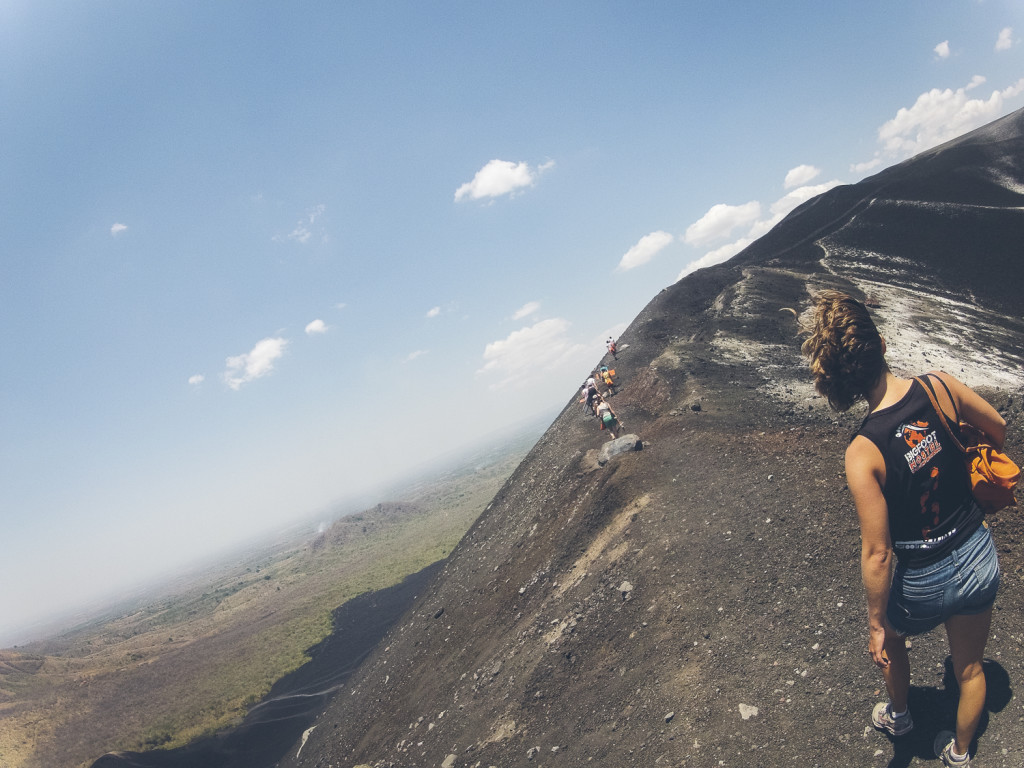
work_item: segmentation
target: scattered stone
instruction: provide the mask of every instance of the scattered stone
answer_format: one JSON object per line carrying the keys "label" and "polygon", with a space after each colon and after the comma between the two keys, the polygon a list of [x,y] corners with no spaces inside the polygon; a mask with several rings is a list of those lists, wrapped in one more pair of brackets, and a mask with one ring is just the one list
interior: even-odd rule
{"label": "scattered stone", "polygon": [[497,676],[500,672],[502,668],[502,663],[499,659],[493,666],[490,671],[491,676],[493,677]]}
{"label": "scattered stone", "polygon": [[629,599],[630,595],[634,588],[632,584],[628,581],[624,581],[618,586],[618,591],[621,593],[624,600]]}
{"label": "scattered stone", "polygon": [[445,608],[441,607],[433,614],[433,618],[436,619],[440,618],[444,613],[444,609]]}
{"label": "scattered stone", "polygon": [[674,711],[668,713],[664,716],[664,720],[666,723],[671,722],[674,718],[675,714]]}
{"label": "scattered stone", "polygon": [[527,752],[527,759],[532,760],[540,752],[540,748],[535,746],[528,749]]}
{"label": "scattered stone", "polygon": [[752,706],[741,703],[738,708],[743,720],[747,720],[751,717],[757,716],[760,712],[756,706]]}
{"label": "scattered stone", "polygon": [[697,412],[701,412],[702,408],[700,404],[701,403],[695,403],[690,406],[690,407],[692,411]]}
{"label": "scattered stone", "polygon": [[441,768],[452,768],[455,764],[457,757],[455,754],[449,754],[441,764]]}

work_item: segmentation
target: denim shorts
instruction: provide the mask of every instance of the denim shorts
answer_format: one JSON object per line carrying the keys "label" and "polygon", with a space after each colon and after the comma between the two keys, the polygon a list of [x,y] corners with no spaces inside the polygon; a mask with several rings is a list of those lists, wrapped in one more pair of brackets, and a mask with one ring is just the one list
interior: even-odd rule
{"label": "denim shorts", "polygon": [[983,613],[993,605],[1000,582],[1000,571],[996,550],[988,526],[983,524],[943,560],[918,568],[906,568],[897,564],[889,597],[886,617],[890,626],[900,635],[916,635],[929,631],[953,616]]}

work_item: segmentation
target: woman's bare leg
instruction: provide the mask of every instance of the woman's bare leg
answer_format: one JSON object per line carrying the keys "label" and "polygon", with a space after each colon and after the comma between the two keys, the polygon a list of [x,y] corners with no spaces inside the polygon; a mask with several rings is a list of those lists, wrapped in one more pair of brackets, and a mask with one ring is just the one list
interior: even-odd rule
{"label": "woman's bare leg", "polygon": [[966,754],[975,733],[983,710],[986,693],[986,684],[982,663],[990,628],[992,609],[981,614],[952,616],[945,624],[951,651],[954,673],[960,689],[956,725],[956,738],[955,749],[958,754]]}
{"label": "woman's bare leg", "polygon": [[889,665],[883,669],[883,675],[893,712],[906,712],[908,705],[908,695],[910,676],[910,667],[909,656],[906,646],[906,639],[887,631],[884,647],[885,653],[889,660]]}

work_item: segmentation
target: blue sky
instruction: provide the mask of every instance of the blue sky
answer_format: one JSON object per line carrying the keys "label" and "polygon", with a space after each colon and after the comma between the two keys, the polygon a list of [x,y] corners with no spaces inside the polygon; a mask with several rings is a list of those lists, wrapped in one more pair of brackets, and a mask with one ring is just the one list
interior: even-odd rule
{"label": "blue sky", "polygon": [[1024,105],[1024,6],[1018,2],[943,0],[833,4],[802,2],[251,3],[0,0],[0,329],[0,509],[4,529],[0,575],[9,588],[0,597],[0,642],[30,621],[142,581],[373,488],[429,459],[562,406],[602,354],[604,338],[619,333],[658,291],[699,266],[727,259],[800,202],[836,184],[852,182]]}

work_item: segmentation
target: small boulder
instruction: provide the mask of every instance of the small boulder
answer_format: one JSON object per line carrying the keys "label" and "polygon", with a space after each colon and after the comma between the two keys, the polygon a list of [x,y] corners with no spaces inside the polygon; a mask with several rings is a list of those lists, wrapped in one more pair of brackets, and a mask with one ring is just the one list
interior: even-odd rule
{"label": "small boulder", "polygon": [[625,453],[642,450],[643,446],[642,440],[635,434],[628,434],[605,443],[602,447],[597,458],[598,464],[602,466],[615,457]]}

